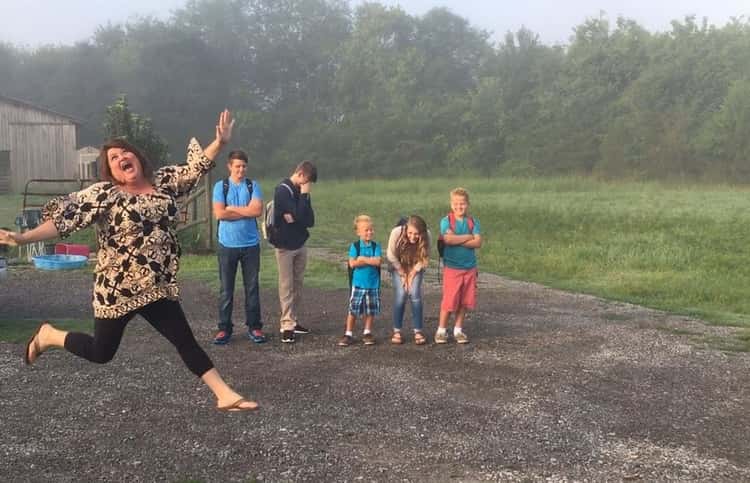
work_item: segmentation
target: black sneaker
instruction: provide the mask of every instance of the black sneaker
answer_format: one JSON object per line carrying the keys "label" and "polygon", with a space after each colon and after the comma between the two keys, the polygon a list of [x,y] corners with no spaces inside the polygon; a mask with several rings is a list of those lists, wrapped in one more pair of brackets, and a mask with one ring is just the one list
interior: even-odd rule
{"label": "black sneaker", "polygon": [[295,341],[295,334],[293,330],[286,330],[282,332],[281,341],[283,343],[294,343]]}
{"label": "black sneaker", "polygon": [[294,328],[294,333],[297,334],[309,334],[310,332],[310,330],[298,324],[296,324]]}

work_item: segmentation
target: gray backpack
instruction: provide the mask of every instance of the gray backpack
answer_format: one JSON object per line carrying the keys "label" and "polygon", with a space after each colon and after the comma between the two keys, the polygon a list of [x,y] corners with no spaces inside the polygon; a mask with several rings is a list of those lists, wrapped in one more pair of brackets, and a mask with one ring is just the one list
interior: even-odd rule
{"label": "gray backpack", "polygon": [[[263,216],[262,232],[264,239],[268,240],[272,244],[276,243],[278,232],[278,226],[276,226],[275,219],[274,202],[272,198],[265,206],[265,212]],[[285,183],[280,183],[280,186],[286,187],[292,197],[294,196],[294,190]]]}

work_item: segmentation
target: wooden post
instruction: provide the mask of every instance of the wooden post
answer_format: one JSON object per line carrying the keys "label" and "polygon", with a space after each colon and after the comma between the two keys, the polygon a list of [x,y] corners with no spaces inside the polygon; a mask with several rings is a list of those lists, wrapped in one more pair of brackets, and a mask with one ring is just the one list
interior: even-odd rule
{"label": "wooden post", "polygon": [[205,208],[206,212],[205,217],[207,221],[207,246],[210,250],[214,250],[214,226],[212,212],[212,178],[213,180],[212,170],[205,174]]}

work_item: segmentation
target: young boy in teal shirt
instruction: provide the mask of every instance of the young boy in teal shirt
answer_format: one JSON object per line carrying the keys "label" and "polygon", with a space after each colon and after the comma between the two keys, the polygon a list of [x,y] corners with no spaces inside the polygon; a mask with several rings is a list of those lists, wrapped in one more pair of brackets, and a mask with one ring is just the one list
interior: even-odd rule
{"label": "young boy in teal shirt", "polygon": [[359,240],[350,245],[348,266],[353,270],[349,304],[349,310],[346,321],[346,331],[337,344],[344,347],[351,345],[353,341],[353,331],[357,316],[362,316],[364,323],[364,330],[362,340],[365,345],[375,345],[375,339],[372,333],[373,318],[380,313],[380,270],[382,250],[380,246],[372,240],[374,232],[372,221],[368,215],[358,215],[353,222]]}

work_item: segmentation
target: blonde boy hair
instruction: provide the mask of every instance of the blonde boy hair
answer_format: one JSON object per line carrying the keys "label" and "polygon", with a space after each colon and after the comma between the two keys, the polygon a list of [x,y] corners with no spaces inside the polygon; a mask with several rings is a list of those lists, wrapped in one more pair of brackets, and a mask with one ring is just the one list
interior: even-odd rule
{"label": "blonde boy hair", "polygon": [[370,216],[365,214],[361,214],[357,216],[356,216],[353,222],[353,228],[355,233],[357,233],[358,227],[360,223],[368,223],[372,224],[372,220]]}
{"label": "blonde boy hair", "polygon": [[455,196],[459,196],[463,197],[466,201],[468,204],[469,202],[469,194],[467,190],[461,187],[458,187],[452,190],[451,189],[450,195],[451,197]]}

